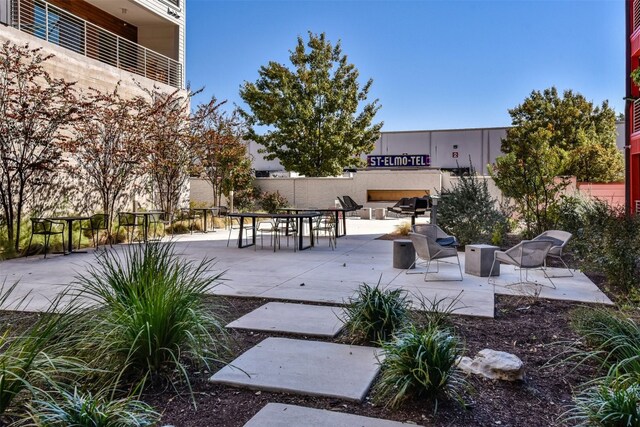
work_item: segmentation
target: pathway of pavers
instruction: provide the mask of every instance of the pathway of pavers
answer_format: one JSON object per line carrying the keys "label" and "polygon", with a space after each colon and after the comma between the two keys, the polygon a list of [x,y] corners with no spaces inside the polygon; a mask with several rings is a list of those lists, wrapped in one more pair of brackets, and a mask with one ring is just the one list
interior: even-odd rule
{"label": "pathway of pavers", "polygon": [[277,403],[269,403],[264,407],[252,418],[245,425],[245,427],[283,427],[302,426],[325,427],[398,427],[411,425],[416,427],[416,424],[408,424],[392,421],[372,418],[337,412]]}
{"label": "pathway of pavers", "polygon": [[380,350],[375,348],[296,339],[270,337],[248,350],[212,376],[210,382],[254,389],[319,396],[333,397],[359,402],[363,400],[379,371]]}
{"label": "pathway of pavers", "polygon": [[286,333],[323,337],[335,337],[343,327],[343,309],[339,307],[321,306],[305,304],[297,304],[274,302],[270,302],[226,325],[227,328]]}

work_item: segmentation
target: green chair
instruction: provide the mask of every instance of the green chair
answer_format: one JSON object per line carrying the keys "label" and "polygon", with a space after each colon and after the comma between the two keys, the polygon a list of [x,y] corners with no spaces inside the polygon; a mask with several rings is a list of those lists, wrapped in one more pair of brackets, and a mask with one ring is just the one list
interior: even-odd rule
{"label": "green chair", "polygon": [[65,246],[65,240],[64,238],[65,226],[64,222],[60,222],[42,218],[31,218],[32,226],[32,230],[27,253],[29,253],[32,241],[34,235],[40,235],[44,236],[44,258],[46,258],[49,243],[51,236],[60,234],[62,238],[63,249]]}
{"label": "green chair", "polygon": [[95,248],[99,247],[98,246],[98,242],[99,234],[100,230],[107,230],[109,222],[109,214],[93,214],[89,219],[81,221],[80,222],[79,238],[78,247],[79,249],[82,236],[84,230],[91,230],[91,237]]}

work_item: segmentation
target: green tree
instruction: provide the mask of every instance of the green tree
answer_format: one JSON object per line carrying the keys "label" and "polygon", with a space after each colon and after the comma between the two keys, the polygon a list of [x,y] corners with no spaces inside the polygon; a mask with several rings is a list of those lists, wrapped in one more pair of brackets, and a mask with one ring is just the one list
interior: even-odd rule
{"label": "green tree", "polygon": [[[561,164],[558,175],[575,175],[578,181],[611,182],[622,179],[624,168],[623,155],[617,150],[616,140],[615,111],[610,108],[607,101],[596,107],[581,94],[568,90],[560,97],[556,88],[552,87],[541,91],[533,91],[522,104],[509,111],[512,118],[512,126],[528,130],[527,134],[541,128],[549,131],[549,146],[558,148]],[[508,133],[501,150],[506,153],[510,146],[521,143]],[[588,155],[588,160],[580,156]]]}
{"label": "green tree", "polygon": [[562,190],[566,187],[566,183],[563,179],[557,178],[562,167],[561,156],[561,149],[551,145],[551,132],[544,128],[531,129],[517,126],[507,131],[507,138],[503,140],[502,149],[506,154],[497,158],[495,164],[491,166],[489,170],[497,185],[502,191],[504,196],[512,198],[516,204],[516,211],[524,222],[526,227],[526,235],[530,237],[550,228],[553,223],[551,208],[557,204],[557,199]]}
{"label": "green tree", "polygon": [[240,95],[253,114],[242,111],[251,125],[265,126],[269,129],[260,136],[252,126],[247,135],[262,146],[267,159],[272,160],[277,158],[286,169],[310,176],[329,176],[341,173],[343,168],[361,165],[360,154],[371,152],[383,123],[371,124],[379,107],[377,99],[369,104],[359,105],[366,100],[372,83],[370,78],[362,88],[358,82],[359,73],[355,66],[347,62],[347,56],[342,54],[340,41],[333,47],[324,34],[317,35],[309,32],[309,40],[306,44],[300,36],[297,45],[290,55],[293,71],[282,64],[271,62],[259,70],[260,78],[254,83],[245,82],[240,91]]}

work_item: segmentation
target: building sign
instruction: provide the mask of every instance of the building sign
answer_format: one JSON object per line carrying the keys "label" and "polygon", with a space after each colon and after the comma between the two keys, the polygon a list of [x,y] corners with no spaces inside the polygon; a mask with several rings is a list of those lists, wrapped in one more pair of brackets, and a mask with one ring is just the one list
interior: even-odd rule
{"label": "building sign", "polygon": [[426,154],[418,155],[410,155],[405,154],[401,155],[368,155],[367,158],[368,167],[426,167],[430,166],[430,156]]}

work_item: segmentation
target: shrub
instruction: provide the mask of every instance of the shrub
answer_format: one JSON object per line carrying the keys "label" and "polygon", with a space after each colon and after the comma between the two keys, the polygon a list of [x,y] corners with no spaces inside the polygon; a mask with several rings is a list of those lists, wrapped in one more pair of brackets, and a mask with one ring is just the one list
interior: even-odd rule
{"label": "shrub", "polygon": [[74,388],[73,393],[63,390],[58,391],[59,398],[55,401],[50,394],[48,399],[35,400],[30,407],[30,416],[36,426],[49,427],[138,427],[153,426],[159,421],[160,415],[145,403],[131,398],[109,400],[108,396],[102,394],[94,395],[80,392]]}
{"label": "shrub", "polygon": [[410,304],[405,291],[401,289],[381,289],[379,281],[375,287],[365,284],[360,285],[355,298],[350,298],[345,310],[345,325],[350,334],[357,338],[363,338],[374,343],[388,340],[398,330],[403,327],[408,318],[408,311]]}
{"label": "shrub", "polygon": [[439,299],[436,295],[433,299],[426,298],[421,295],[415,296],[421,307],[413,312],[413,318],[415,323],[426,329],[438,328],[443,329],[448,328],[452,325],[451,318],[451,314],[461,307],[457,307],[462,294],[462,290],[455,298],[444,297]]}
{"label": "shrub", "polygon": [[289,205],[288,201],[285,197],[281,196],[279,192],[277,191],[272,193],[270,192],[265,192],[261,194],[260,199],[260,204],[263,210],[269,213],[276,213],[279,209],[287,207]]}
{"label": "shrub", "polygon": [[96,255],[96,266],[90,267],[87,273],[78,277],[78,284],[81,295],[89,298],[101,308],[91,311],[86,347],[96,355],[100,355],[99,362],[114,369],[126,371],[143,377],[160,375],[169,379],[175,371],[188,380],[184,360],[207,366],[212,361],[219,359],[226,350],[226,334],[223,326],[215,313],[208,312],[203,303],[203,297],[221,276],[208,273],[213,261],[205,259],[198,264],[179,259],[171,243],[151,243],[144,245],[130,245],[121,257],[116,251],[106,251]]}
{"label": "shrub", "polygon": [[496,201],[491,197],[486,180],[477,177],[471,164],[471,176],[461,176],[456,184],[450,189],[441,192],[442,200],[437,207],[438,217],[438,224],[448,233],[456,236],[461,245],[473,243],[490,243],[496,236],[500,238],[498,233],[505,229],[507,222],[505,217],[496,206]]}
{"label": "shrub", "polygon": [[448,332],[435,328],[420,330],[412,326],[397,335],[394,341],[383,344],[383,354],[382,371],[380,379],[375,388],[377,399],[392,407],[397,407],[405,400],[411,397],[416,398],[426,398],[435,400],[435,411],[437,411],[437,402],[440,397],[452,397],[462,402],[460,390],[466,383],[463,377],[455,367],[457,359],[462,353],[458,340]]}
{"label": "shrub", "polygon": [[614,381],[588,388],[574,399],[576,406],[564,415],[565,420],[584,426],[625,427],[640,426],[640,384],[634,384],[626,386],[617,386]]}

